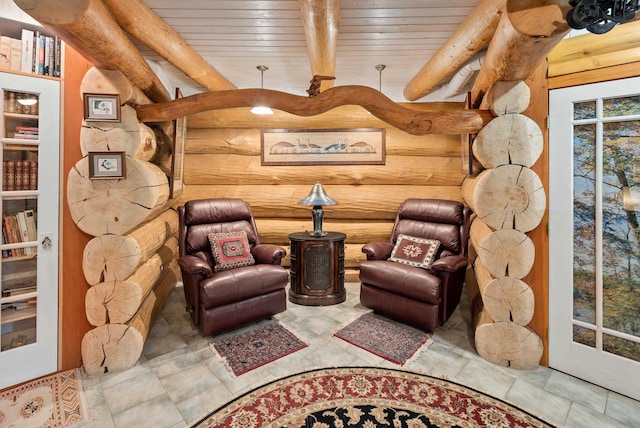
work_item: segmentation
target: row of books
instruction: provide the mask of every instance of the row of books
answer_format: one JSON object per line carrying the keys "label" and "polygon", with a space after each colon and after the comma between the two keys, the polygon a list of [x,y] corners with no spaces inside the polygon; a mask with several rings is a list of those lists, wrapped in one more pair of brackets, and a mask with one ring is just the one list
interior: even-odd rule
{"label": "row of books", "polygon": [[35,160],[3,160],[2,179],[2,191],[38,190],[38,162]]}
{"label": "row of books", "polygon": [[22,29],[22,34],[21,39],[13,38],[5,35],[0,36],[0,69],[10,70],[56,77],[61,77],[61,40],[56,36],[46,36],[37,31],[26,29]]}
{"label": "row of books", "polygon": [[39,137],[39,127],[21,126],[15,126],[14,138],[18,139],[22,139],[37,140]]}
{"label": "row of books", "polygon": [[[8,244],[37,241],[37,232],[36,219],[34,210],[28,210],[20,211],[14,214],[7,214],[3,215],[2,232],[2,240],[3,244]],[[33,247],[19,248],[1,251],[3,258],[35,255],[37,250],[35,246]]]}

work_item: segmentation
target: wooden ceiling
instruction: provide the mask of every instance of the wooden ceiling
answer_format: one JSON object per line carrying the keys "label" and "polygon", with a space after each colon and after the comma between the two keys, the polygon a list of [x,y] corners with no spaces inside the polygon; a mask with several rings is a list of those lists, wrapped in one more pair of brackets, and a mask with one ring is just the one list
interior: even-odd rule
{"label": "wooden ceiling", "polygon": [[[331,62],[331,58],[322,58],[332,54],[331,39],[335,39],[335,86],[364,85],[377,89],[381,87],[383,93],[396,101],[406,101],[402,91],[474,9],[481,0],[203,0],[142,0],[146,5],[175,30],[211,65],[238,88],[260,88],[261,75],[256,65],[265,65],[270,68],[264,73],[264,88],[278,90],[297,95],[306,95],[313,73],[311,63],[315,60],[315,71],[323,63]],[[174,85],[181,88],[185,96],[202,91],[200,86],[143,44],[135,42],[145,57],[158,63]],[[437,92],[420,100],[439,101]],[[380,73],[375,67],[382,63],[387,67]],[[315,34],[311,39],[306,33]]]}

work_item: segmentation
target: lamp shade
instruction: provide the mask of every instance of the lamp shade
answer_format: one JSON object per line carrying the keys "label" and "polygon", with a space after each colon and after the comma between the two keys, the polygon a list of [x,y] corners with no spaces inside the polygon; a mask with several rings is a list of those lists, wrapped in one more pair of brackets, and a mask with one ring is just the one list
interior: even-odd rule
{"label": "lamp shade", "polygon": [[325,191],[322,185],[318,181],[313,187],[311,191],[307,197],[299,201],[298,203],[304,205],[319,206],[330,205],[334,205],[339,203],[328,196]]}

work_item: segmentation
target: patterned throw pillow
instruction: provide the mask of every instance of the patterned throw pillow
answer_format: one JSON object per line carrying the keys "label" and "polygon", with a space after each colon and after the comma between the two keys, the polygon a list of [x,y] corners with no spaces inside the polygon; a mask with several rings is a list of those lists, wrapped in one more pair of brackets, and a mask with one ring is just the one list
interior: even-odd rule
{"label": "patterned throw pillow", "polygon": [[432,239],[426,239],[399,234],[396,243],[389,259],[391,261],[406,264],[417,267],[428,269],[434,260],[440,245],[440,241]]}
{"label": "patterned throw pillow", "polygon": [[245,230],[238,232],[216,233],[210,233],[208,236],[215,262],[214,271],[218,272],[244,266],[255,265],[255,260],[250,252],[250,247]]}

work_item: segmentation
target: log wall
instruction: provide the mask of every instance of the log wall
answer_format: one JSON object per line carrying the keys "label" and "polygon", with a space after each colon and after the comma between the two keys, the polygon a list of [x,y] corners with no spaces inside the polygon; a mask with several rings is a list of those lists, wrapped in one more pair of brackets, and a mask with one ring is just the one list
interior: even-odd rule
{"label": "log wall", "polygon": [[[346,281],[356,281],[360,262],[367,258],[360,251],[365,242],[388,240],[396,212],[401,202],[408,198],[442,198],[462,201],[460,186],[467,172],[463,169],[461,135],[435,135],[413,136],[390,126],[376,118],[359,106],[344,106],[316,116],[300,117],[276,110],[274,115],[266,117],[256,116],[241,108],[211,111],[190,116],[186,120],[188,129],[185,150],[185,191],[175,205],[181,205],[185,200],[214,197],[232,197],[244,199],[251,204],[263,241],[281,245],[288,249],[290,233],[313,229],[310,207],[296,203],[308,195],[314,183],[320,181],[329,196],[338,201],[338,205],[325,207],[323,230],[346,232]],[[386,161],[384,165],[359,165],[261,166],[261,129],[277,129],[386,128]],[[411,108],[434,111],[464,109],[463,103],[411,104]],[[288,255],[283,264],[289,267]]]}

